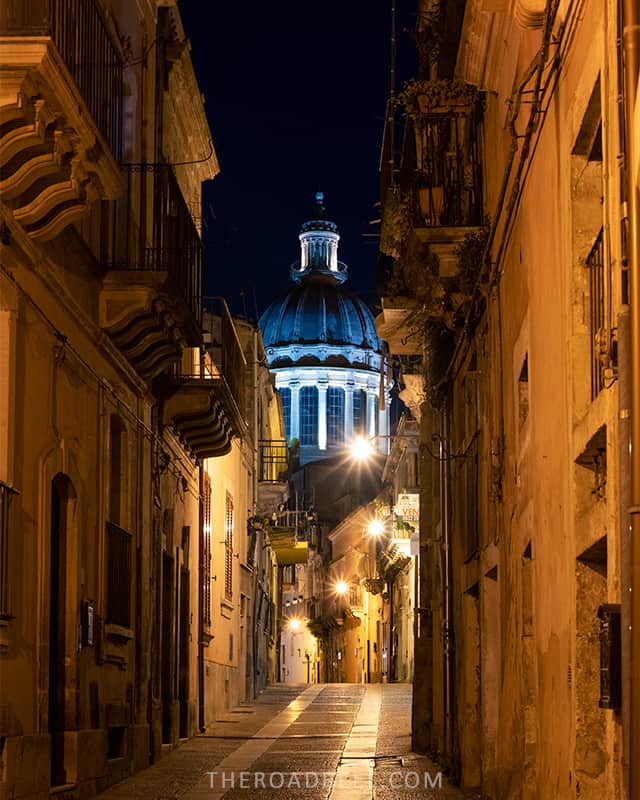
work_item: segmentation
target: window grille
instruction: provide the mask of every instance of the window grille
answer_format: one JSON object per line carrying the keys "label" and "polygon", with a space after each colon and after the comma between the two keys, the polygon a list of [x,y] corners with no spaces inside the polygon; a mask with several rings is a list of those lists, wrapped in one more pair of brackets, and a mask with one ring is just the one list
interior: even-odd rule
{"label": "window grille", "polygon": [[114,523],[107,522],[107,609],[106,622],[127,628],[131,627],[131,574],[132,570],[131,553],[131,535]]}
{"label": "window grille", "polygon": [[586,260],[586,266],[589,271],[590,303],[591,397],[595,399],[604,386],[604,371],[601,359],[601,338],[605,330],[606,323],[605,304],[606,300],[605,291],[605,270],[603,231],[601,229]]}
{"label": "window grille", "polygon": [[225,577],[224,581],[225,595],[226,599],[231,599],[233,595],[233,583],[232,579],[233,565],[233,532],[234,522],[233,501],[230,495],[227,493],[225,505],[225,536],[224,540],[225,546],[225,552],[224,571]]}
{"label": "window grille", "polygon": [[1,481],[0,482],[0,618],[5,618],[10,616],[9,601],[9,515],[10,507],[13,496],[16,492],[13,488]]}
{"label": "window grille", "polygon": [[310,386],[305,386],[300,389],[300,445],[317,445],[318,413],[318,392],[316,387]]}
{"label": "window grille", "polygon": [[344,440],[344,392],[341,388],[335,387],[329,387],[327,393],[327,441],[329,445],[341,444]]}

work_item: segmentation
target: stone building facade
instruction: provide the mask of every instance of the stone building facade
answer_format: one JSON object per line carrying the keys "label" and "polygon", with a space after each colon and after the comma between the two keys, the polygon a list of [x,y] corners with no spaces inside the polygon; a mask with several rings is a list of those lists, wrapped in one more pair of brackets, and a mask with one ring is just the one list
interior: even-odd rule
{"label": "stone building facade", "polygon": [[[519,2],[509,3],[419,4],[417,34],[421,71],[397,98],[406,127],[403,155],[384,175],[381,277],[382,310],[376,329],[403,365],[404,396],[420,418],[420,564],[413,735],[415,748],[436,753],[466,787],[479,788],[491,798],[624,798],[632,721],[628,715],[629,675],[625,662],[624,588],[629,582],[630,547],[627,535],[628,440],[629,254],[622,75],[622,6],[616,3]],[[384,145],[392,163],[394,110],[391,104]]]}
{"label": "stone building facade", "polygon": [[[242,335],[223,304],[213,315],[213,337],[203,340],[200,192],[202,182],[217,175],[218,164],[177,7],[170,3],[35,1],[3,4],[0,14],[0,160],[2,164],[0,228],[0,794],[9,798],[43,798],[54,788],[86,798],[153,761],[207,724],[205,702],[224,695],[224,675],[213,675],[215,690],[206,683],[205,576],[224,575],[225,555],[211,548],[228,530],[225,491],[235,500],[232,530],[238,546],[232,556],[234,599],[232,660],[238,672],[228,689],[229,702],[238,702],[258,689],[245,675],[254,657],[273,675],[274,643],[255,646],[249,634],[254,600],[260,593],[262,626],[274,601],[270,549],[260,549],[260,576],[250,561],[251,529],[260,491],[259,419],[270,440],[283,447],[282,412],[269,378],[256,373],[259,332]],[[205,475],[214,486],[206,531]]]}

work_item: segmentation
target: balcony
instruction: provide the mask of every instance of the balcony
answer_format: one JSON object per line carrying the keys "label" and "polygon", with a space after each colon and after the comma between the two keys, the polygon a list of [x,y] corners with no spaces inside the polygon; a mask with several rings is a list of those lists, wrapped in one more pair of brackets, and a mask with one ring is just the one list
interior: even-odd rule
{"label": "balcony", "polygon": [[289,456],[288,450],[285,440],[260,440],[258,444],[258,513],[267,513],[287,500],[288,492]]}
{"label": "balcony", "polygon": [[385,189],[381,235],[381,251],[394,259],[393,268],[381,290],[383,311],[376,321],[378,334],[390,344],[392,352],[408,356],[421,354],[423,346],[418,329],[425,318],[436,319],[453,329],[458,324],[462,308],[468,298],[476,276],[469,274],[469,259],[461,259],[461,251],[468,255],[482,238],[483,224],[482,174],[479,147],[482,112],[481,98],[474,88],[455,81],[416,81],[400,96],[408,121],[400,167],[382,183]]}
{"label": "balcony", "polygon": [[315,525],[315,518],[304,511],[285,511],[275,515],[265,527],[269,544],[276,556],[277,562],[281,567],[299,563],[307,563],[310,545],[314,547],[316,538]]}
{"label": "balcony", "polygon": [[247,426],[244,414],[244,386],[246,363],[232,320],[226,305],[222,301],[218,315],[207,317],[213,342],[204,352],[197,349],[186,351],[179,364],[174,367],[171,374],[158,379],[156,386],[162,399],[162,420],[164,425],[171,426],[178,437],[195,458],[203,459],[221,456],[229,452],[233,438],[246,436]]}
{"label": "balcony", "polygon": [[122,198],[103,206],[103,265],[105,272],[100,298],[100,324],[142,377],[150,381],[180,359],[183,348],[200,346],[202,317],[202,245],[198,231],[170,166],[166,164],[139,164],[124,166],[127,191]]}
{"label": "balcony", "polygon": [[44,241],[56,236],[68,225],[85,215],[94,200],[115,198],[123,192],[124,184],[118,165],[122,144],[123,86],[120,47],[94,0],[5,0],[0,6],[0,162],[1,169],[0,194],[16,221],[32,239]]}

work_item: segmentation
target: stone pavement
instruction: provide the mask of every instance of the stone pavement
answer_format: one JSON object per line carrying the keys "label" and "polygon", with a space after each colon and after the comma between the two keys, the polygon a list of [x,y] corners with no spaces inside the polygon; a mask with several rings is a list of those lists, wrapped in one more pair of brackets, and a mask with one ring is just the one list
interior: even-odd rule
{"label": "stone pavement", "polygon": [[207,732],[184,743],[155,765],[116,785],[99,796],[105,800],[222,800],[348,800],[391,800],[397,798],[412,800],[459,800],[475,797],[450,786],[431,760],[410,751],[411,686],[406,684],[367,685],[319,684],[308,686],[280,685],[268,688],[251,708],[237,709]]}

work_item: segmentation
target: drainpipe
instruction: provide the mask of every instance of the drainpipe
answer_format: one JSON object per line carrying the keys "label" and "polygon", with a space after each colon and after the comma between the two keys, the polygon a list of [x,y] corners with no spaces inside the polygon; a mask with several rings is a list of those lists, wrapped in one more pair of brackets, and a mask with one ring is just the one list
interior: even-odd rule
{"label": "drainpipe", "polygon": [[[257,515],[259,483],[259,455],[260,437],[258,408],[259,404],[259,393],[258,346],[259,342],[257,325],[254,325],[252,335],[252,373],[253,395],[251,402],[253,433],[253,461],[252,466],[253,472],[252,489],[253,493],[252,504],[252,516]],[[264,557],[264,548],[259,548],[257,535],[250,540],[254,542],[254,552],[251,557],[254,570],[253,587],[253,629],[251,633],[252,649],[252,670],[251,683],[252,701],[258,694],[256,682],[259,670],[258,637],[258,620],[256,616],[258,608],[258,593],[262,591],[258,581],[259,569],[257,555],[258,551]]]}
{"label": "drainpipe", "polygon": [[205,571],[204,556],[205,550],[203,508],[204,483],[203,476],[203,464],[199,468],[199,517],[198,534],[199,550],[198,591],[198,726],[201,733],[205,733],[205,668],[204,664],[205,656],[204,633],[204,600],[202,588]]}
{"label": "drainpipe", "polygon": [[[623,0],[623,47],[625,70],[625,116],[627,147],[626,167],[628,186],[629,252],[631,351],[631,493],[629,510],[631,533],[630,554],[631,558],[629,591],[630,595],[630,675],[637,676],[640,666],[640,370],[638,366],[640,362],[640,240],[639,199],[636,173],[638,160],[636,137],[633,121],[637,87],[640,41],[640,14],[636,0]],[[628,726],[629,750],[629,776],[628,797],[633,798],[640,797],[640,685],[637,680],[631,680]]]}
{"label": "drainpipe", "polygon": [[621,657],[622,682],[623,785],[628,786],[629,752],[629,740],[627,734],[630,727],[630,690],[631,684],[629,628],[631,600],[630,593],[626,590],[630,585],[630,547],[628,510],[630,503],[630,473],[631,469],[630,446],[630,421],[629,414],[631,395],[630,319],[629,309],[626,305],[617,315],[618,365],[618,433],[619,449],[618,456],[619,490],[618,495],[620,527],[620,581],[623,588],[621,601],[622,659]]}
{"label": "drainpipe", "polygon": [[449,437],[449,416],[446,401],[441,413],[441,428],[439,442],[440,490],[444,566],[443,571],[445,584],[443,588],[443,614],[444,636],[443,667],[443,699],[445,742],[445,751],[447,759],[453,762],[454,756],[454,719],[452,665],[453,627],[451,621],[452,591],[452,584],[450,550],[450,511],[449,507],[450,475],[450,465],[447,457]]}

